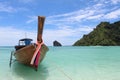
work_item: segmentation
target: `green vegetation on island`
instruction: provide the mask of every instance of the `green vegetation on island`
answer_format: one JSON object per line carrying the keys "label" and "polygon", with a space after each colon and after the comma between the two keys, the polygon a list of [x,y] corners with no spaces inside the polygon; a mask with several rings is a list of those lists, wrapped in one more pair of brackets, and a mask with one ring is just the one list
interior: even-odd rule
{"label": "green vegetation on island", "polygon": [[119,46],[120,44],[120,21],[110,24],[109,22],[102,22],[98,25],[97,26],[93,31],[86,35],[83,35],[83,38],[82,38],[74,43],[73,46],[98,46],[96,45],[105,46]]}

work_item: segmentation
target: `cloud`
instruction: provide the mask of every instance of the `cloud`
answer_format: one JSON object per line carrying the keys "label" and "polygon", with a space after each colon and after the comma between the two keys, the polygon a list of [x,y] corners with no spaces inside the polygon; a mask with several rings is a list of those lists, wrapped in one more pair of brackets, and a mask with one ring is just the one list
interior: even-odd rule
{"label": "cloud", "polygon": [[120,9],[116,9],[118,10],[111,11],[111,12],[106,14],[104,17],[104,18],[109,19],[114,19],[120,17]]}
{"label": "cloud", "polygon": [[55,15],[53,16],[47,17],[47,22],[45,23],[49,24],[62,23],[69,23],[80,22],[84,19],[94,14],[95,12],[95,10],[89,10],[91,9],[87,10],[80,10],[73,12],[59,15]]}
{"label": "cloud", "polygon": [[[75,11],[62,14],[55,15],[49,16],[46,17],[46,24],[55,25],[65,24],[63,25],[67,24],[65,25],[72,24],[80,24],[84,22],[84,21],[91,20],[95,20],[99,21],[97,20],[103,20],[101,19],[105,20],[113,18],[112,17],[116,18],[119,17],[119,11],[117,11],[113,13],[113,10],[118,9],[119,9],[119,7],[115,7],[114,4],[112,8],[111,7],[110,5],[107,5],[114,1],[112,0],[110,1],[99,0],[95,0],[97,3],[96,4],[89,7],[83,8],[79,10]],[[31,23],[35,21],[36,20],[36,16],[30,16],[32,17],[28,17],[30,18],[27,22],[27,23]],[[113,2],[118,2],[120,1],[116,0]],[[112,18],[107,18],[110,17]],[[109,9],[110,7],[111,9]],[[113,14],[115,15],[112,15]]]}
{"label": "cloud", "polygon": [[0,12],[4,12],[11,13],[21,11],[25,11],[23,12],[28,11],[28,9],[24,7],[14,7],[8,4],[8,2],[0,2]]}
{"label": "cloud", "polygon": [[105,15],[103,14],[98,14],[100,15],[96,15],[88,17],[87,19],[91,19],[89,20],[94,19],[100,19]]}
{"label": "cloud", "polygon": [[14,45],[18,44],[18,40],[22,38],[25,38],[25,33],[27,33],[27,37],[33,38],[35,41],[36,37],[35,39],[36,35],[35,37],[36,33],[32,31],[28,31],[24,30],[14,29],[13,27],[9,26],[5,27],[7,26],[0,26],[0,37],[1,41],[0,39],[0,45],[8,45],[6,46],[10,45]]}
{"label": "cloud", "polygon": [[54,40],[58,40],[60,42],[64,45],[71,45],[77,40],[81,38],[83,34],[87,34],[94,29],[91,27],[83,26],[82,28],[81,26],[74,28],[69,27],[71,26],[61,26],[63,27],[59,27],[58,29],[46,29],[43,34],[43,36],[46,42],[44,42],[50,45],[52,45],[52,44]]}
{"label": "cloud", "polygon": [[18,0],[19,2],[26,3],[31,3],[35,1],[36,0]]}
{"label": "cloud", "polygon": [[100,3],[98,3],[90,7],[88,7],[75,11],[63,14],[54,15],[52,16],[48,16],[47,19],[46,24],[55,24],[55,25],[60,23],[63,24],[67,24],[65,25],[70,24],[75,24],[73,23],[78,24],[83,23],[85,21],[89,20],[93,19],[91,20],[101,19],[105,14],[106,13],[111,10],[107,10],[105,7],[104,9],[105,5],[106,4]]}
{"label": "cloud", "polygon": [[117,4],[120,3],[120,0],[111,0],[111,1],[113,4]]}
{"label": "cloud", "polygon": [[102,3],[105,4],[109,4],[107,5],[113,4],[114,5],[119,4],[120,0],[94,0],[94,2]]}
{"label": "cloud", "polygon": [[28,23],[28,24],[33,22],[36,21],[37,21],[37,16],[29,16],[27,17],[30,19],[25,22]]}
{"label": "cloud", "polygon": [[7,3],[1,3],[0,1],[0,12],[11,12],[9,13],[14,12],[16,11],[16,9],[11,6],[7,5]]}
{"label": "cloud", "polygon": [[[112,5],[106,5],[112,2],[108,1],[101,0],[99,1],[97,0],[97,4],[93,5],[94,6],[84,8],[76,11],[63,14],[54,15],[52,16],[48,16],[47,19],[46,24],[56,25],[63,24],[65,25],[66,23],[66,25],[71,24],[81,24],[85,22],[86,21],[91,20],[95,20],[97,21],[102,20],[100,21],[104,20],[108,20],[111,19],[115,18],[114,19],[119,17],[120,15],[120,11],[119,7],[117,7],[113,5],[113,7],[110,6]],[[118,1],[119,0],[115,0],[115,2],[119,2],[120,0]],[[110,8],[112,9],[109,9]]]}
{"label": "cloud", "polygon": [[[56,30],[54,29],[45,29],[43,32],[43,37],[44,43],[48,45],[52,45],[52,44],[54,40],[58,40],[58,41],[62,42],[63,45],[72,45],[72,43],[73,43],[78,39],[82,36],[80,35],[82,35],[89,32],[93,30],[91,27],[80,27],[74,28],[74,29],[68,26],[63,26],[65,27],[58,27],[60,28]],[[17,44],[18,44],[18,40],[22,38],[25,38],[25,33],[27,33],[27,37],[30,38],[32,38],[34,41],[35,43],[36,41],[37,32],[35,31],[29,31],[17,29],[12,28],[14,27],[8,26],[0,26],[0,39],[1,39],[0,41],[0,45],[8,45],[12,46],[11,45],[13,46]]]}

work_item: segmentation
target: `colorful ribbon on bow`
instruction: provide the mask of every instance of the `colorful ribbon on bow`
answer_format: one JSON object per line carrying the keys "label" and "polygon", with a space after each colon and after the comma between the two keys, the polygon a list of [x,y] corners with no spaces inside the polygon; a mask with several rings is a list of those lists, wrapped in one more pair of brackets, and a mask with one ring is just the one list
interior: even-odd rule
{"label": "colorful ribbon on bow", "polygon": [[36,66],[34,67],[38,67],[39,62],[40,58],[41,50],[40,51],[42,44],[43,46],[43,40],[41,43],[37,42],[37,47],[35,51],[31,60],[30,64]]}

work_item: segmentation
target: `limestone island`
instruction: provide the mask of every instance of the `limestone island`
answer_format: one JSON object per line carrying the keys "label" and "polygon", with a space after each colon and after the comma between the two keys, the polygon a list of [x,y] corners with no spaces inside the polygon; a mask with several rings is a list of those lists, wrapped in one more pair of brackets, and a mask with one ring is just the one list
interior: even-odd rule
{"label": "limestone island", "polygon": [[62,46],[61,43],[55,40],[54,42],[53,40],[53,46]]}
{"label": "limestone island", "polygon": [[109,22],[102,22],[98,25],[96,27],[93,31],[86,35],[82,35],[84,36],[79,40],[74,43],[73,46],[120,46],[120,21],[115,22],[110,24]]}

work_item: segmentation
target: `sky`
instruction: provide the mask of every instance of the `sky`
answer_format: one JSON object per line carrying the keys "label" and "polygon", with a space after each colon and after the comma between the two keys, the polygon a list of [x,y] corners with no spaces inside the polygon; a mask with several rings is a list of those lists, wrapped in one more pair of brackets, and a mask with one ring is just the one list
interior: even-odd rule
{"label": "sky", "polygon": [[19,39],[27,37],[28,38],[32,38],[36,43],[37,29],[37,16],[45,16],[45,21],[43,35],[43,39],[45,44],[49,46],[53,45],[53,41],[55,40],[59,41],[62,45],[72,45],[84,35],[89,33],[101,22],[106,21],[112,23],[120,20],[120,0],[0,0],[0,46],[13,46],[18,44],[18,41]]}

